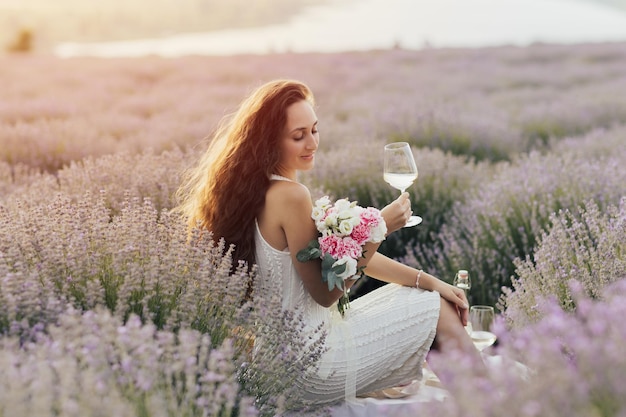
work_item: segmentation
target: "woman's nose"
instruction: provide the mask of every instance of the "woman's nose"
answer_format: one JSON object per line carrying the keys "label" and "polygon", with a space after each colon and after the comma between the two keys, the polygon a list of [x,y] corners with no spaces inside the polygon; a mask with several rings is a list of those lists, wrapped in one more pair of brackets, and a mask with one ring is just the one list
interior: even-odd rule
{"label": "woman's nose", "polygon": [[318,140],[313,134],[310,134],[308,140],[307,138],[307,143],[306,145],[307,149],[315,150],[318,146],[319,141]]}

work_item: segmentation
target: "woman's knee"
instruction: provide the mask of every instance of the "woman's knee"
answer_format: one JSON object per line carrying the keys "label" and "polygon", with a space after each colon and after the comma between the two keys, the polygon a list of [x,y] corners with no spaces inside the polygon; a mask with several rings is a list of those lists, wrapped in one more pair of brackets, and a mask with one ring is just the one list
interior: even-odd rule
{"label": "woman's knee", "polygon": [[441,297],[440,315],[437,326],[436,337],[436,348],[441,349],[443,344],[453,344],[459,347],[463,345],[462,340],[463,337],[467,338],[467,333],[461,322],[456,306]]}

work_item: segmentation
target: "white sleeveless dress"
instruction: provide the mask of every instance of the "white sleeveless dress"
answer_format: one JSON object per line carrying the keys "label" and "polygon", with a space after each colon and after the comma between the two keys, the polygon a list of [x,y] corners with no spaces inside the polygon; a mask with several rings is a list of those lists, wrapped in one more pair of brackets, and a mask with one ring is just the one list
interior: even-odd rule
{"label": "white sleeveless dress", "polygon": [[308,328],[311,332],[321,324],[327,333],[325,344],[327,352],[322,355],[317,373],[299,382],[304,399],[320,404],[333,403],[349,397],[383,389],[421,379],[424,361],[433,341],[439,315],[440,297],[438,293],[394,284],[387,284],[350,302],[350,307],[343,319],[338,312],[336,305],[326,308],[317,303],[306,290],[293,264],[289,249],[279,250],[269,245],[263,237],[257,223],[255,240],[258,271],[255,287],[263,293],[267,292],[282,297],[282,308],[302,312]]}

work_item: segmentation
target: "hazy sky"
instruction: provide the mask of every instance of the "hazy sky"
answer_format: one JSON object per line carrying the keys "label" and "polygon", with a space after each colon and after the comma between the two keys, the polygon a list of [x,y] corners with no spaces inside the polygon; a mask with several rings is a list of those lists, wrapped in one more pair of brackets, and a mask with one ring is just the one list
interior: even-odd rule
{"label": "hazy sky", "polygon": [[149,53],[170,56],[193,53],[216,54],[258,53],[292,51],[297,52],[318,51],[329,52],[391,47],[395,44],[412,49],[418,49],[427,45],[433,47],[476,47],[496,45],[526,45],[534,42],[567,43],[614,41],[626,41],[626,14],[598,2],[577,0],[349,0],[311,8],[287,23],[260,28],[219,31],[202,34],[182,35],[142,41],[93,45],[89,48],[70,44],[61,45],[57,51],[61,55],[85,54],[102,55],[138,55]]}

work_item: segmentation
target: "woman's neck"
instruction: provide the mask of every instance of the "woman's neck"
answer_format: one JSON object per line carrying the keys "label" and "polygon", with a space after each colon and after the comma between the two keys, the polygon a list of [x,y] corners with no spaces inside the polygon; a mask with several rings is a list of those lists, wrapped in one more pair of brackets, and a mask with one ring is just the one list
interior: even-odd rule
{"label": "woman's neck", "polygon": [[278,172],[271,174],[274,176],[282,178],[290,181],[297,182],[297,171],[292,171],[294,172],[283,172],[285,173]]}
{"label": "woman's neck", "polygon": [[270,178],[270,179],[279,180],[284,180],[293,182],[297,182],[296,181],[295,179],[284,176],[277,174],[272,174]]}

